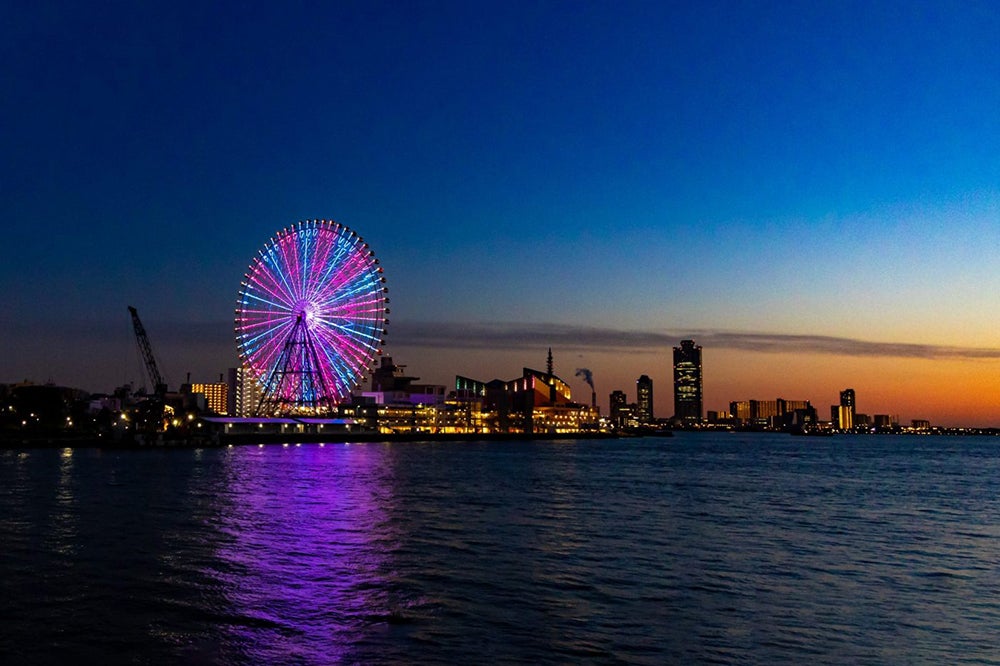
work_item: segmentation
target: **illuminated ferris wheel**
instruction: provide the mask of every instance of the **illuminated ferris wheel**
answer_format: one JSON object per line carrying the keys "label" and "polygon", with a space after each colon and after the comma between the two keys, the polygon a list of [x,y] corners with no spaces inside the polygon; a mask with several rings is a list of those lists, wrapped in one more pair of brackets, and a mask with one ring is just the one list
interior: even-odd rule
{"label": "illuminated ferris wheel", "polygon": [[239,355],[244,365],[261,386],[262,396],[256,410],[257,415],[318,414],[330,411],[337,404],[345,401],[365,377],[384,344],[388,298],[382,268],[367,244],[355,232],[337,222],[312,219],[283,229],[268,241],[253,260],[243,280],[236,307],[235,326]]}

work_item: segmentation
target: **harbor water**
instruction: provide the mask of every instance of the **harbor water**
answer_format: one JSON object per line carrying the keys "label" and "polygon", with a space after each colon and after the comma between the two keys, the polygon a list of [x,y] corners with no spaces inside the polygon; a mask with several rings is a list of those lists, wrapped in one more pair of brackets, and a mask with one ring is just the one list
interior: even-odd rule
{"label": "harbor water", "polygon": [[815,438],[780,435],[679,433],[673,438],[536,442],[267,444],[213,449],[30,449],[0,451],[0,663],[144,664],[175,663],[237,664],[724,663],[936,664],[1000,663],[1000,439],[983,437],[847,436]]}

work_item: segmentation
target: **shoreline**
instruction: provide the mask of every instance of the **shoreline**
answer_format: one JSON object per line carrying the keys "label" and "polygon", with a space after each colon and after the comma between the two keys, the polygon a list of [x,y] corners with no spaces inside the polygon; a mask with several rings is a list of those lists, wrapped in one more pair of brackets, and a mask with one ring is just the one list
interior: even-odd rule
{"label": "shoreline", "polygon": [[164,448],[219,448],[229,446],[246,446],[264,444],[321,443],[470,442],[491,441],[558,441],[615,439],[632,436],[601,432],[567,433],[400,433],[388,434],[365,432],[350,433],[340,432],[335,434],[301,433],[234,434],[217,436],[159,437],[153,441],[131,440],[113,440],[101,437],[42,435],[32,437],[0,435],[0,450],[82,448],[97,448],[111,450],[144,450]]}

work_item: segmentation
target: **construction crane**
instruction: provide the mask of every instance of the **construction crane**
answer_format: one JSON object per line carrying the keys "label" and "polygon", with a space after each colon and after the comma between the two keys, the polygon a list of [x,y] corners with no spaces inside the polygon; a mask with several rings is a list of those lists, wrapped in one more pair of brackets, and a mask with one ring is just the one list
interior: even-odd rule
{"label": "construction crane", "polygon": [[167,391],[167,385],[158,368],[156,362],[147,333],[139,318],[136,308],[128,306],[131,317],[138,346],[143,358],[149,378],[152,383],[154,391],[154,395],[162,399],[165,395]]}

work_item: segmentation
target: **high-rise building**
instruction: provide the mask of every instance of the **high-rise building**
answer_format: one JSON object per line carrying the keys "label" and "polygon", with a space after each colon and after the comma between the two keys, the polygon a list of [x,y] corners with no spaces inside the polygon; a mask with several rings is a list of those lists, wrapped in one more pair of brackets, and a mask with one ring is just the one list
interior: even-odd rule
{"label": "high-rise building", "polygon": [[835,406],[837,412],[835,422],[837,428],[841,430],[851,430],[854,426],[852,409],[848,406],[843,405]]}
{"label": "high-rise building", "polygon": [[620,416],[620,411],[627,406],[627,398],[625,392],[618,390],[614,390],[609,397],[609,415],[612,421],[617,423]]}
{"label": "high-rise building", "polygon": [[856,396],[854,388],[848,388],[840,391],[840,406],[848,408],[851,414],[852,420],[856,412]]}
{"label": "high-rise building", "polygon": [[261,399],[262,391],[260,384],[246,367],[229,368],[228,379],[229,390],[228,411],[229,415],[234,416],[246,417],[254,415]]}
{"label": "high-rise building", "polygon": [[695,344],[693,340],[682,340],[680,347],[673,347],[674,401],[674,418],[678,419],[700,421],[703,413],[702,376],[702,347]]}
{"label": "high-rise building", "polygon": [[653,384],[651,379],[647,375],[643,375],[636,381],[637,391],[638,421],[645,424],[653,422]]}

